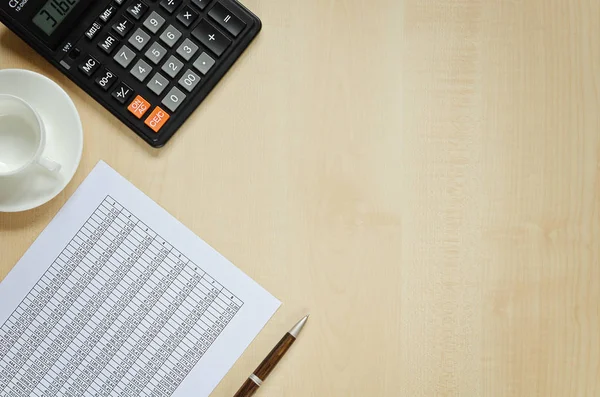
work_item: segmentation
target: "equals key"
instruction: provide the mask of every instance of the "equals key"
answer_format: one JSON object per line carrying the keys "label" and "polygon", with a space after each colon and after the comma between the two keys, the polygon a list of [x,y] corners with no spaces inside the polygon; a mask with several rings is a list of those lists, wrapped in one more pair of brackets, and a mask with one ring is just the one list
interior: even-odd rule
{"label": "equals key", "polygon": [[220,3],[216,3],[214,7],[210,11],[208,15],[213,19],[221,26],[234,36],[238,36],[242,32],[246,25],[244,22]]}

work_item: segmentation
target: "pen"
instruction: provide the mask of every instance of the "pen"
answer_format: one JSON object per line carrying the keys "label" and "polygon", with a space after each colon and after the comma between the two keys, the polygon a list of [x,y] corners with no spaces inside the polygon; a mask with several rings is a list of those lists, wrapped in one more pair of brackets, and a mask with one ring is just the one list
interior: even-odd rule
{"label": "pen", "polygon": [[261,363],[254,372],[245,382],[234,396],[235,397],[250,397],[255,393],[288,350],[295,341],[302,329],[305,325],[309,316],[308,315],[303,318],[286,334]]}

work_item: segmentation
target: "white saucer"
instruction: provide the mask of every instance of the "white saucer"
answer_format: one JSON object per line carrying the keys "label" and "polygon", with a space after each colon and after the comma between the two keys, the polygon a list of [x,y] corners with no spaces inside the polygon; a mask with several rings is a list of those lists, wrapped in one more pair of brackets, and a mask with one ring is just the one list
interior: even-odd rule
{"label": "white saucer", "polygon": [[62,167],[58,175],[51,175],[39,167],[32,166],[23,174],[7,177],[0,177],[0,212],[15,212],[27,210],[41,206],[56,197],[67,185],[74,175],[80,162],[83,148],[83,132],[80,117],[72,101],[63,89],[51,80],[44,76],[27,70],[8,69],[0,71],[0,94],[9,94],[22,98],[32,106],[39,114],[45,124],[47,132],[47,144],[44,155],[60,163]]}

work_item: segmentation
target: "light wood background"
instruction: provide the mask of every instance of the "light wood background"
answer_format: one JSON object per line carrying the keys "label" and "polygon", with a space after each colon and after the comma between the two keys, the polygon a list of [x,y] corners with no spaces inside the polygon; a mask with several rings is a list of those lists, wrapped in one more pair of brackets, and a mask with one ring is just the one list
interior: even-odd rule
{"label": "light wood background", "polygon": [[0,27],[0,68],[19,67],[40,71],[58,81],[75,100],[85,125],[85,155],[74,180],[58,198],[39,209],[20,214],[0,214],[0,277],[4,277],[98,161],[103,159],[285,303],[215,391],[213,396],[230,396],[288,328],[306,312],[312,313],[307,330],[257,396],[545,396],[600,396],[600,2],[596,0],[320,0],[288,1],[246,0],[247,6],[263,18],[265,30],[167,148],[153,151],[12,34]]}

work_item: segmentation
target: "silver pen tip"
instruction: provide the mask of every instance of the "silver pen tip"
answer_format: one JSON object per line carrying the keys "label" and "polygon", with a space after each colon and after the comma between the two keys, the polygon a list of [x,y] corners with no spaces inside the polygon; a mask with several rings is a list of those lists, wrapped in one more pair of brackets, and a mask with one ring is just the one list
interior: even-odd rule
{"label": "silver pen tip", "polygon": [[305,325],[309,317],[309,315],[307,315],[301,319],[288,333],[294,337],[295,338],[297,338],[299,334]]}

